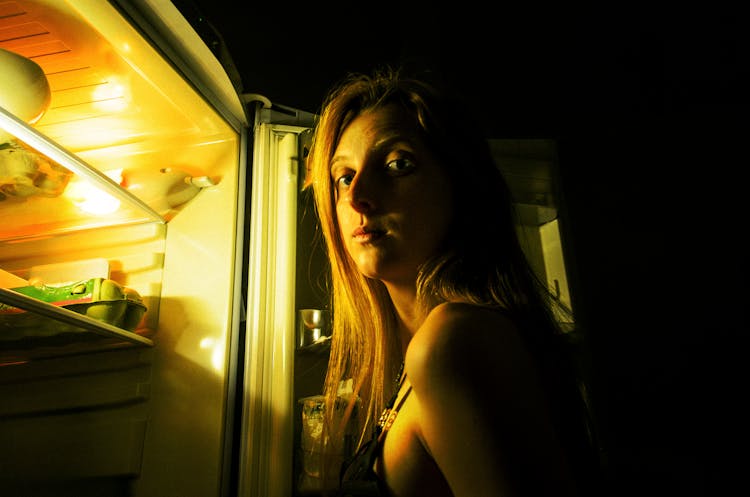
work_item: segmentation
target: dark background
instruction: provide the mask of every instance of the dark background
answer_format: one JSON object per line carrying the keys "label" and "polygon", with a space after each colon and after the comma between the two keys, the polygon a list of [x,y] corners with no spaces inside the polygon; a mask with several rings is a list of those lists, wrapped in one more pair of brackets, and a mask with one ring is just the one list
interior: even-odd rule
{"label": "dark background", "polygon": [[432,2],[427,9],[393,1],[356,4],[247,2],[248,6],[213,0],[183,0],[175,2],[217,51],[225,47],[235,67],[239,91],[266,95],[272,102],[316,113],[327,88],[350,70],[366,70],[386,62],[429,71],[463,91],[475,110],[478,130],[491,138],[549,138],[557,140],[571,284],[591,371],[591,395],[604,444],[605,496],[698,496],[730,493],[742,472],[733,450],[743,420],[739,408],[746,393],[739,386],[743,350],[739,346],[747,273],[742,235],[746,216],[748,69],[747,34],[739,15],[718,3],[673,7],[631,3],[605,7],[462,2],[442,7]]}

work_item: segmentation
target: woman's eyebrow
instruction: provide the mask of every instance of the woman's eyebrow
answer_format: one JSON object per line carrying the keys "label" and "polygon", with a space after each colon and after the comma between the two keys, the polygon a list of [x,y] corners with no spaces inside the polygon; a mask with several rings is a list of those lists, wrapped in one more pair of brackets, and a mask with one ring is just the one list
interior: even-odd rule
{"label": "woman's eyebrow", "polygon": [[397,128],[388,128],[380,131],[378,139],[373,144],[373,149],[379,149],[387,146],[391,146],[395,143],[411,144],[411,141],[403,131]]}
{"label": "woman's eyebrow", "polygon": [[391,137],[386,137],[381,140],[379,140],[372,145],[371,149],[372,153],[384,155],[393,152],[413,152],[416,147],[415,143],[411,140],[406,138],[401,135],[395,135]]}
{"label": "woman's eyebrow", "polygon": [[329,163],[329,171],[332,172],[337,168],[344,167],[339,165],[340,163],[348,161],[346,156],[338,155],[337,155],[333,157],[332,158]]}

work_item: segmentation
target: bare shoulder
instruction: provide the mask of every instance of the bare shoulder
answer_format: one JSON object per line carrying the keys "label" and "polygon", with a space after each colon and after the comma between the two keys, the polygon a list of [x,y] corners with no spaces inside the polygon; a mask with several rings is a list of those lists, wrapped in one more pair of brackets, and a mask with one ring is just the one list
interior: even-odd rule
{"label": "bare shoulder", "polygon": [[520,329],[503,311],[465,304],[448,303],[437,306],[414,335],[407,349],[405,370],[413,388],[409,407],[412,432],[439,467],[455,496],[496,495],[571,495],[572,487],[566,472],[564,459],[550,421],[545,392],[541,387],[535,361],[524,345]]}
{"label": "bare shoulder", "polygon": [[434,308],[413,338],[407,352],[407,371],[415,383],[430,382],[443,379],[447,374],[453,383],[475,382],[479,375],[486,380],[507,378],[508,368],[514,369],[527,362],[528,358],[517,326],[503,311],[470,304],[458,303],[444,303]]}

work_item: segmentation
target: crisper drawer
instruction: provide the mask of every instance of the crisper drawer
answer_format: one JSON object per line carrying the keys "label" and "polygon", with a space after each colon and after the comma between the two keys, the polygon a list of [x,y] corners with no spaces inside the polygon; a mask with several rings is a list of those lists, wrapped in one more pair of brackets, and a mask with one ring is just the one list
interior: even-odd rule
{"label": "crisper drawer", "polygon": [[23,365],[0,368],[0,446],[0,482],[11,487],[26,482],[53,481],[57,479],[80,480],[137,476],[140,470],[146,426],[153,349],[128,349],[31,362]]}

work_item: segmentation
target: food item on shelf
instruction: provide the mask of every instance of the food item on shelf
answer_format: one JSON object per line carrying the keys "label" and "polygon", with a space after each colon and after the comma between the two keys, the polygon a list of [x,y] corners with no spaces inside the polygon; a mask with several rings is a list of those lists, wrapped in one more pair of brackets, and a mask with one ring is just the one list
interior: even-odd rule
{"label": "food item on shelf", "polygon": [[[34,61],[12,51],[0,48],[0,72],[3,76],[0,80],[0,106],[22,120],[30,124],[36,123],[44,114],[49,106],[51,98],[51,91],[48,80],[41,67]],[[11,137],[0,128],[0,143],[6,142]]]}
{"label": "food item on shelf", "polygon": [[16,198],[23,199],[36,195],[47,197],[55,197],[60,195],[67,185],[72,173],[68,170],[15,140],[11,138],[10,142],[0,143],[0,201],[10,198]]}
{"label": "food item on shelf", "polygon": [[124,329],[131,331],[136,330],[145,313],[146,308],[139,293],[133,289],[128,287],[123,287],[124,297],[128,302],[121,326]]}
{"label": "food item on shelf", "polygon": [[[17,292],[52,305],[59,306],[129,331],[135,331],[147,310],[139,293],[131,288],[125,287],[113,280],[104,278],[93,278],[59,286],[41,284],[24,286],[10,289]],[[48,319],[0,302],[0,340],[17,339],[33,327],[35,335],[50,335],[62,332],[76,331],[75,327],[62,323],[53,322]]]}
{"label": "food item on shelf", "polygon": [[[24,145],[14,137],[0,128],[0,200],[11,198],[23,199],[36,195],[48,197],[55,197],[61,194],[67,185],[71,172]],[[49,83],[41,67],[33,60],[11,51],[0,48],[0,107],[9,112],[19,119],[31,125],[35,124],[44,114],[50,105],[51,93]]]}

